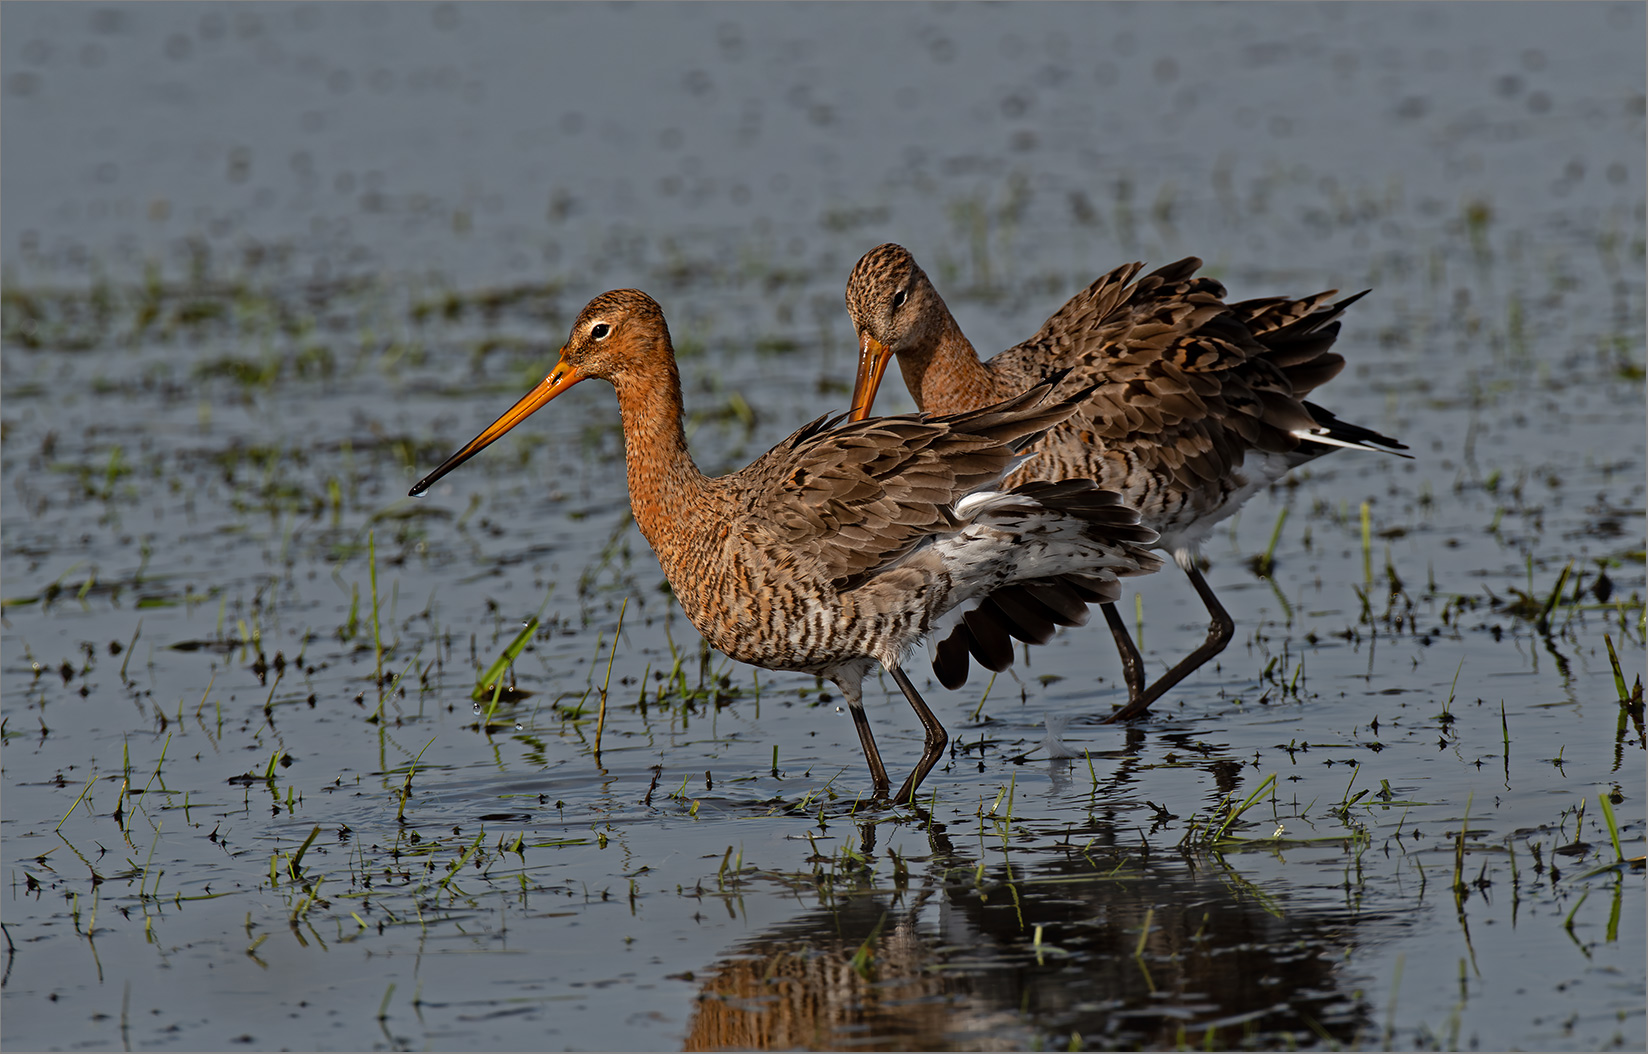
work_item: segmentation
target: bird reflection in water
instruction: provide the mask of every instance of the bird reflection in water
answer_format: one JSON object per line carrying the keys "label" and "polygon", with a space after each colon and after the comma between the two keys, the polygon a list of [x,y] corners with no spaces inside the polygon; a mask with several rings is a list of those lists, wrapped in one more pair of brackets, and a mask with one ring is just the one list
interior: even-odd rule
{"label": "bird reflection in water", "polygon": [[[839,870],[794,877],[820,889],[825,905],[733,948],[702,985],[684,1049],[1020,1049],[1032,1041],[1063,1049],[1076,1035],[1083,1046],[1138,1048],[1319,1042],[1354,1043],[1371,1028],[1370,1006],[1340,972],[1349,950],[1385,919],[1345,909],[1294,908],[1246,883],[1217,857],[1179,852],[1141,857],[1135,846],[1102,845],[1105,828],[1071,832],[1067,854],[1028,865],[986,867],[958,853],[939,825],[928,822],[932,854],[899,884]],[[865,824],[864,855],[873,853],[875,824]]]}

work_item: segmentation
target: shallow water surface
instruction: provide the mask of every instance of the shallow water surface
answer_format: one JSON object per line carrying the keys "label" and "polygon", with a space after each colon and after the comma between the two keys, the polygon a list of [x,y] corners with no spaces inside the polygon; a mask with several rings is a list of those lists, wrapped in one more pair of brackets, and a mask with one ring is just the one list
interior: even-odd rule
{"label": "shallow water surface", "polygon": [[[1644,55],[1641,5],[1015,5],[864,8],[851,5],[4,5],[0,35],[4,300],[0,670],[6,947],[0,1039],[8,1048],[521,1048],[1644,1047],[1644,741],[1639,677],[1644,667]],[[740,666],[702,647],[628,516],[616,406],[604,386],[582,385],[416,501],[405,489],[541,379],[579,306],[608,287],[637,285],[663,303],[680,357],[693,452],[706,472],[739,467],[808,419],[845,408],[855,356],[841,292],[857,256],[886,239],[910,246],[981,349],[1007,347],[1111,266],[1200,255],[1234,298],[1372,288],[1344,320],[1345,373],[1316,394],[1336,414],[1407,441],[1413,460],[1340,452],[1302,468],[1212,534],[1208,578],[1238,623],[1237,640],[1133,728],[1097,724],[1126,695],[1102,624],[1066,631],[1005,674],[948,693],[908,666],[953,737],[918,809],[873,807],[857,740],[828,683]],[[1123,607],[1158,671],[1200,642],[1206,617],[1181,574],[1138,579]],[[890,770],[915,763],[920,728],[890,681],[866,692]],[[495,707],[476,680],[535,617]],[[879,407],[911,408],[891,377]]]}

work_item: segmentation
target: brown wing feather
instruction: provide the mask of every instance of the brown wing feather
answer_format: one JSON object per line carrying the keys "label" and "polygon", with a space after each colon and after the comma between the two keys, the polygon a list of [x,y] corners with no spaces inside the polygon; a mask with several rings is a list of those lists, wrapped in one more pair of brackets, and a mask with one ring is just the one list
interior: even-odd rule
{"label": "brown wing feather", "polygon": [[1092,392],[1080,411],[1050,432],[1043,446],[1050,456],[1033,473],[1093,476],[1105,487],[1120,487],[1130,478],[1129,497],[1137,501],[1161,486],[1191,491],[1228,476],[1249,449],[1288,453],[1301,446],[1294,430],[1327,424],[1302,398],[1342,370],[1344,358],[1331,350],[1343,311],[1365,293],[1332,302],[1333,290],[1298,299],[1276,297],[1224,303],[1225,289],[1218,281],[1194,275],[1202,261],[1190,256],[1134,280],[1143,266],[1135,263],[1116,268],[1070,299],[1028,340],[995,357],[986,365],[998,379],[998,390],[1019,390],[1056,368],[1069,370],[1060,393],[1091,385]]}
{"label": "brown wing feather", "polygon": [[1077,409],[1075,399],[1049,400],[1052,384],[1043,384],[990,407],[949,416],[899,415],[843,424],[821,419],[805,426],[739,473],[738,489],[746,496],[740,519],[749,533],[817,561],[832,581],[846,584],[900,559],[929,536],[957,528],[952,506],[969,492],[1001,479],[1017,456]]}

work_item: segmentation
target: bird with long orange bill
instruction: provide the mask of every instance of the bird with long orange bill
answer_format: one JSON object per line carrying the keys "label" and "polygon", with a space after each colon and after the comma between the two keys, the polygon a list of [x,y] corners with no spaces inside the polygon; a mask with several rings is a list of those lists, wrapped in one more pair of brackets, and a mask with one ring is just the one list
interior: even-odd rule
{"label": "bird with long orange bill", "polygon": [[952,416],[902,415],[843,424],[840,417],[813,420],[741,471],[712,479],[699,471],[687,449],[679,375],[665,317],[655,300],[636,290],[616,290],[596,297],[579,313],[557,363],[540,385],[411,489],[415,496],[573,385],[593,376],[614,385],[622,419],[631,507],[685,614],[711,645],[743,663],[826,676],[840,688],[855,724],[878,798],[891,786],[862,703],[862,681],[878,662],[891,675],[924,726],[923,754],[894,799],[909,802],[948,742],[947,734],[900,665],[916,642],[931,636],[935,674],[950,687],[965,679],[969,655],[994,670],[1011,664],[1014,638],[1044,643],[1059,625],[1081,625],[1090,603],[1116,600],[1119,576],[1145,574],[1161,565],[1148,548],[1157,538],[1116,495],[1082,479],[1001,489],[997,486],[1041,436],[1076,411],[1076,400],[1050,398],[1054,383],[1038,385],[996,404]]}
{"label": "bird with long orange bill", "polygon": [[1063,395],[1086,389],[1078,410],[1053,426],[1033,448],[1038,454],[1006,478],[1009,485],[1077,476],[1119,492],[1161,536],[1157,546],[1173,554],[1212,618],[1205,641],[1148,686],[1142,659],[1113,603],[1103,608],[1122,658],[1129,700],[1105,720],[1132,720],[1228,644],[1235,626],[1201,573],[1198,548],[1215,525],[1292,468],[1338,448],[1396,452],[1407,448],[1395,439],[1341,420],[1303,397],[1341,372],[1346,360],[1332,350],[1344,310],[1364,294],[1331,302],[1334,290],[1299,299],[1276,297],[1227,304],[1221,283],[1195,274],[1202,262],[1192,256],[1137,279],[1142,263],[1119,266],[1070,299],[1029,339],[983,363],[929,279],[906,248],[888,242],[864,254],[849,278],[845,298],[861,349],[850,414],[855,421],[868,415],[888,362],[895,356],[916,406],[929,413],[957,413],[997,402],[1060,375]]}

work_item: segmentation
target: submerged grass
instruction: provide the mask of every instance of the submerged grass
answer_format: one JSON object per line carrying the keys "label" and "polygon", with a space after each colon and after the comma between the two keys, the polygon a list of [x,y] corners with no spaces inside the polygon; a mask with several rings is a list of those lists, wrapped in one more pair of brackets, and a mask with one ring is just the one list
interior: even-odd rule
{"label": "submerged grass", "polygon": [[1242,840],[1231,838],[1229,832],[1234,824],[1269,792],[1273,792],[1276,784],[1276,773],[1271,773],[1239,804],[1231,805],[1232,798],[1228,795],[1216,811],[1224,813],[1213,821],[1199,823],[1193,819],[1188,826],[1180,844],[1198,845],[1210,849],[1232,848],[1240,844]]}
{"label": "submerged grass", "polygon": [[[1495,575],[1472,597],[1438,591],[1454,576],[1444,560],[1429,592],[1405,604],[1397,568],[1410,578],[1413,553],[1394,542],[1387,552],[1388,601],[1379,605],[1372,560],[1373,529],[1369,501],[1360,504],[1363,619],[1345,637],[1299,642],[1317,617],[1312,606],[1338,606],[1340,597],[1314,605],[1301,582],[1274,583],[1289,621],[1258,626],[1253,660],[1237,649],[1223,657],[1218,679],[1183,693],[1183,712],[1085,753],[1090,790],[1072,807],[1050,779],[1045,795],[1027,767],[1025,788],[1017,788],[1016,771],[989,808],[988,793],[975,806],[955,790],[976,783],[971,757],[933,774],[928,799],[897,810],[866,804],[852,781],[863,775],[854,767],[844,766],[827,780],[813,777],[801,757],[829,756],[811,744],[783,737],[786,709],[819,706],[826,692],[777,678],[765,685],[770,715],[764,728],[759,720],[762,682],[747,692],[737,668],[689,645],[641,653],[647,667],[626,706],[611,705],[619,637],[631,599],[637,599],[636,640],[647,641],[649,632],[639,626],[660,617],[644,554],[631,558],[629,521],[621,516],[596,560],[578,558],[580,599],[586,608],[567,619],[550,619],[569,633],[584,632],[576,647],[556,652],[544,635],[545,680],[550,693],[574,687],[553,709],[558,721],[483,740],[493,753],[478,761],[433,734],[415,755],[409,749],[435,719],[421,711],[423,695],[438,701],[455,688],[460,700],[479,661],[460,669],[452,661],[452,636],[464,640],[465,626],[481,608],[476,600],[451,629],[433,615],[397,617],[393,595],[380,595],[380,568],[393,579],[393,569],[471,562],[489,600],[507,611],[505,586],[521,587],[541,572],[536,554],[518,560],[516,554],[534,545],[522,521],[538,527],[544,515],[605,517],[601,503],[613,500],[599,479],[561,484],[572,497],[535,495],[518,501],[505,487],[500,499],[476,495],[456,524],[457,543],[371,507],[371,502],[399,496],[374,476],[398,482],[406,463],[435,448],[433,441],[410,442],[389,427],[374,441],[353,434],[374,434],[383,421],[352,428],[348,443],[238,445],[196,461],[208,467],[195,471],[181,459],[151,461],[135,441],[57,457],[74,469],[61,475],[77,500],[131,510],[136,496],[199,503],[222,512],[224,535],[239,552],[265,546],[270,554],[250,571],[215,572],[219,581],[196,576],[170,579],[178,562],[177,553],[159,552],[155,572],[144,566],[136,574],[102,556],[77,560],[50,585],[5,601],[8,620],[41,618],[54,603],[83,618],[86,612],[128,614],[118,604],[151,602],[161,622],[139,623],[126,644],[116,690],[136,698],[153,685],[169,686],[167,665],[189,660],[213,663],[195,713],[188,727],[164,729],[159,758],[141,792],[133,784],[146,766],[145,739],[125,732],[118,772],[64,772],[60,796],[85,779],[56,828],[70,851],[94,836],[99,846],[127,846],[129,879],[138,881],[135,901],[158,948],[172,935],[165,934],[168,906],[196,899],[254,895],[209,887],[207,872],[216,868],[168,863],[188,854],[179,848],[181,830],[199,845],[193,826],[204,814],[210,852],[259,853],[274,839],[268,889],[281,893],[280,910],[247,909],[248,955],[265,946],[270,934],[252,935],[254,911],[260,926],[271,920],[309,946],[375,940],[388,952],[403,947],[400,935],[461,928],[467,940],[481,932],[555,938],[554,913],[542,910],[551,895],[577,903],[602,903],[601,881],[612,881],[621,914],[626,887],[633,918],[647,917],[647,927],[665,914],[671,897],[695,899],[690,865],[666,854],[732,821],[764,832],[775,846],[801,842],[801,852],[765,865],[729,865],[727,853],[704,879],[709,895],[725,897],[735,920],[737,896],[759,896],[764,882],[805,900],[796,917],[815,911],[828,920],[831,936],[808,946],[832,949],[830,962],[862,981],[897,983],[902,965],[891,940],[882,937],[889,922],[912,951],[918,974],[975,968],[965,957],[999,955],[1015,969],[1055,966],[1074,974],[1107,959],[1063,930],[1070,901],[1078,901],[1084,919],[1116,918],[1115,930],[1104,934],[1138,969],[1123,987],[1104,995],[1130,1013],[1202,1013],[1175,1003],[1171,992],[1212,990],[1215,1002],[1225,990],[1168,980],[1162,972],[1221,950],[1218,921],[1175,918],[1181,899],[1203,904],[1205,890],[1191,896],[1164,885],[1154,870],[1179,854],[1161,851],[1164,841],[1178,840],[1192,855],[1186,858],[1241,892],[1237,900],[1260,905],[1279,926],[1292,926],[1309,913],[1281,894],[1289,885],[1343,895],[1352,912],[1335,918],[1333,941],[1308,942],[1289,932],[1288,949],[1319,948],[1324,954],[1345,947],[1347,931],[1368,935],[1348,956],[1364,963],[1368,948],[1387,938],[1379,916],[1423,905],[1425,862],[1441,851],[1453,851],[1453,889],[1486,892],[1497,847],[1467,842],[1472,796],[1464,792],[1465,810],[1457,836],[1438,844],[1433,828],[1460,809],[1458,801],[1412,801],[1412,769],[1403,765],[1424,746],[1431,768],[1457,767],[1465,776],[1436,777],[1445,797],[1464,787],[1472,772],[1474,743],[1486,739],[1491,750],[1491,704],[1479,715],[1471,706],[1472,690],[1459,697],[1463,658],[1456,667],[1441,719],[1449,732],[1439,753],[1430,710],[1406,710],[1439,696],[1437,677],[1461,644],[1475,647],[1497,639],[1501,623],[1510,639],[1505,654],[1546,637],[1572,654],[1567,644],[1616,621],[1627,642],[1641,637],[1641,597],[1603,597],[1598,578],[1575,573],[1571,558],[1548,592],[1536,592],[1532,574],[1549,574],[1566,555],[1546,553],[1511,468],[1492,478],[1495,503],[1502,518],[1492,543],[1530,552],[1525,590],[1500,587],[1515,575]],[[5,327],[20,332],[27,317],[39,346],[68,350],[76,340],[107,341],[110,334],[160,333],[218,346],[233,345],[248,333],[267,334],[268,344],[240,341],[253,351],[210,359],[191,384],[202,383],[216,393],[269,401],[284,390],[318,392],[325,385],[368,374],[373,379],[410,369],[424,344],[469,348],[476,370],[496,357],[522,367],[535,352],[532,341],[466,334],[460,339],[436,327],[453,321],[513,318],[538,328],[559,308],[554,289],[422,295],[411,312],[355,308],[350,318],[387,317],[379,343],[316,334],[332,327],[328,315],[348,314],[347,294],[324,286],[309,300],[288,291],[264,295],[180,284],[129,300],[146,321],[120,316],[126,292],[88,301],[53,319],[61,309],[39,301],[25,307],[8,282]],[[1253,721],[1319,720],[1314,693],[1371,697],[1379,715],[1369,735],[1306,744],[1292,729],[1275,736],[1289,746],[1264,746]],[[336,744],[301,748],[338,728],[340,715],[354,715],[347,675],[369,661],[379,687],[378,721],[372,731],[381,757],[377,766],[355,765]],[[1023,294],[991,256],[1007,246],[981,198],[971,210],[958,214],[971,260],[971,283],[979,303]],[[1592,848],[1561,856],[1564,878],[1559,884],[1550,848],[1580,843],[1581,813],[1554,825],[1563,831],[1561,839],[1545,838],[1537,870],[1551,879],[1548,893],[1518,879],[1516,856],[1509,855],[1514,899],[1543,897],[1542,906],[1554,907],[1567,897],[1573,875],[1602,855]],[[88,848],[80,858],[96,877],[91,888],[57,876],[45,864],[26,862],[25,880],[74,884],[76,926],[89,937],[123,923],[110,907],[116,887],[91,865],[100,858]],[[1521,796],[1543,779],[1580,777],[1586,754],[1575,746],[1566,772],[1543,766],[1533,777],[1512,766],[1508,709],[1517,709],[1520,741],[1549,728],[1540,711],[1500,701],[1504,779]],[[504,682],[542,628],[536,616],[506,643],[471,692],[472,702],[489,702],[481,727],[489,729],[497,706],[515,697]],[[322,558],[353,563],[364,558],[371,591],[370,609],[359,604],[358,584],[330,597],[331,607],[306,597],[301,586],[303,571]],[[557,736],[579,751],[593,715],[594,748],[620,761],[599,793],[584,786],[595,781],[557,782]],[[208,757],[219,754],[257,759],[250,781],[232,784],[234,801],[218,801],[190,772],[191,749]],[[919,942],[932,931],[919,906],[945,902],[947,910],[966,915],[979,947],[923,949]],[[1016,730],[1039,725],[1016,714],[1017,705],[993,707],[991,735],[977,745],[991,788],[999,785],[1001,756],[1013,748],[996,746]],[[210,596],[220,600],[219,631],[197,648],[173,652],[167,647],[172,629]],[[1309,848],[1288,858],[1289,876],[1251,882],[1221,864],[1252,848],[1278,854],[1291,847]],[[739,741],[772,734],[771,765],[765,775],[722,775],[719,759],[713,789],[706,770],[703,794],[695,795],[700,770],[743,745],[760,761],[767,760],[766,744]],[[729,435],[772,421],[751,411],[751,404],[767,411],[756,390],[729,389],[722,407],[703,419],[729,424]],[[646,744],[658,765],[654,780],[675,789],[662,804],[643,791],[649,767],[623,768],[623,753],[616,749],[618,735]],[[245,674],[266,650],[302,654],[296,640],[316,642],[308,661],[255,683]],[[1640,677],[1633,692],[1622,670],[1612,636],[1605,637],[1622,724],[1641,709]],[[996,824],[989,865],[945,833],[986,819]],[[1613,860],[1606,868],[1620,869],[1627,839],[1639,821],[1626,813],[1620,826],[1608,795],[1601,801]],[[588,622],[602,606],[622,597],[612,642],[589,648]],[[1308,520],[1303,544],[1334,582],[1355,577],[1355,545],[1337,562],[1310,543]],[[467,385],[443,374],[437,386],[424,379],[406,389],[414,398],[448,400],[448,408]],[[1558,706],[1584,694],[1583,670],[1551,675],[1539,685],[1549,686]],[[1224,706],[1225,725],[1207,715],[1219,711],[1219,693],[1275,685],[1258,706]],[[59,679],[42,663],[36,685],[23,673],[7,683],[11,690],[26,682],[30,707],[46,708],[46,689]],[[1133,1028],[1121,1015],[1085,1019],[1080,1030],[1084,1036],[1132,1036],[1115,1028]],[[1288,507],[1281,508],[1258,567],[1274,575]],[[1181,820],[1174,811],[1205,786],[1219,788],[1206,815]],[[1207,1044],[1237,1042],[1236,1026],[1183,1028],[1185,1039],[1199,1036]],[[1356,1032],[1311,1028],[1294,1021],[1300,1037],[1357,1046]],[[1387,1046],[1411,1038],[1398,1030],[1395,991],[1401,983],[1401,957],[1388,1001]],[[61,691],[71,693],[90,681],[90,660],[69,662]],[[1115,222],[1136,234],[1130,191],[1117,188]],[[506,779],[509,793],[478,809],[470,790]],[[1270,1023],[1255,1025],[1251,1045],[1286,1045],[1283,1029]],[[383,656],[413,649],[406,666],[384,687]],[[732,733],[689,718],[726,711],[743,723]],[[202,435],[221,436],[231,415],[226,410],[197,423]],[[1352,494],[1334,519],[1341,533],[1354,528],[1357,495]],[[255,822],[262,805],[282,815],[292,835]],[[596,714],[587,711],[574,682],[583,678],[600,697]],[[854,898],[881,898],[872,902],[861,925],[848,929]],[[346,614],[336,644],[298,625],[311,617],[325,634]],[[1360,680],[1346,671],[1344,656],[1365,654],[1369,671]],[[145,854],[134,818],[141,812],[156,828]],[[1564,927],[1584,933],[1583,898],[1567,914]],[[1473,657],[1473,680],[1478,683],[1503,671]],[[419,706],[400,708],[395,695],[402,686],[419,692]],[[160,664],[132,658],[141,632]],[[1314,767],[1317,760],[1354,766],[1350,778]],[[1139,801],[1143,789],[1169,804],[1147,812]],[[1607,932],[1611,941],[1621,930],[1618,892]],[[1380,790],[1356,789],[1362,766],[1368,768]],[[1484,861],[1474,884],[1465,869],[1467,852]],[[342,757],[352,762],[318,778],[314,769]],[[1616,745],[1616,771],[1629,763],[1622,732]],[[1165,224],[1174,210],[1172,198],[1159,198],[1159,221]],[[259,522],[263,510],[279,510],[282,519],[271,529]],[[142,392],[144,382],[115,381],[114,392]],[[1049,862],[1081,867],[1079,874],[1050,874]],[[1380,869],[1378,838],[1398,862]],[[387,1021],[394,992],[390,984],[377,1014]],[[305,696],[324,726],[306,727]],[[1038,892],[1049,888],[1068,899],[1037,903]],[[1231,743],[1253,745],[1252,760],[1236,756]],[[983,691],[972,714],[978,721],[995,679]],[[193,689],[174,689],[181,715]],[[363,642],[366,617],[372,620],[371,659]],[[304,457],[315,462],[312,480],[297,471]],[[321,830],[349,829],[333,846]],[[295,614],[304,602],[322,608],[322,615]],[[6,729],[9,745],[26,746],[13,726]],[[1241,859],[1257,871],[1266,861],[1255,853]],[[1254,815],[1267,798],[1272,803],[1268,822]],[[425,779],[417,803],[411,802],[415,775]],[[209,743],[171,738],[202,731]],[[1130,885],[1144,887],[1134,902],[1121,891]],[[1477,914],[1493,910],[1473,896],[1470,908]],[[1310,648],[1311,678],[1306,689],[1304,649]],[[385,528],[385,545],[379,552],[373,527]],[[397,801],[392,823],[385,809],[386,794]],[[381,759],[408,759],[398,780],[396,767]],[[602,441],[611,447],[613,429],[603,421]],[[1163,627],[1172,627],[1172,614],[1152,614]],[[60,565],[44,564],[39,578],[51,577]],[[161,491],[150,491],[148,472],[155,471]],[[1142,598],[1136,593],[1136,620],[1142,630]],[[316,788],[355,788],[329,797]],[[63,738],[47,740],[48,751],[61,751]],[[916,993],[906,1004],[915,1006],[933,993]],[[1404,689],[1400,694],[1374,697],[1384,687]],[[1452,532],[1454,525],[1428,525],[1423,530]],[[619,667],[619,692],[632,683]],[[1416,872],[1420,877],[1417,891],[1404,884]],[[473,555],[443,547],[473,545]],[[125,640],[129,621],[119,622],[118,638]],[[779,769],[780,754],[792,765],[790,774]],[[97,780],[116,780],[112,795]],[[1534,662],[1550,653],[1528,648]],[[681,282],[700,281],[682,268]],[[1054,948],[1078,948],[1068,959]],[[365,781],[348,769],[372,771]],[[838,947],[824,941],[849,934]],[[507,906],[492,913],[491,898]],[[1302,631],[1292,629],[1296,607]],[[294,768],[281,763],[299,754]],[[1295,787],[1292,803],[1286,789]]]}
{"label": "submerged grass", "polygon": [[[540,624],[538,616],[534,615],[528,620],[487,668],[480,673],[470,697],[478,702],[489,698],[494,707],[503,693],[503,675],[516,661],[537,632]],[[511,688],[510,699],[520,698]],[[487,714],[490,721],[490,707]]]}

